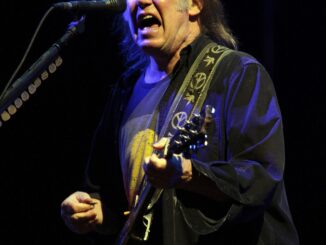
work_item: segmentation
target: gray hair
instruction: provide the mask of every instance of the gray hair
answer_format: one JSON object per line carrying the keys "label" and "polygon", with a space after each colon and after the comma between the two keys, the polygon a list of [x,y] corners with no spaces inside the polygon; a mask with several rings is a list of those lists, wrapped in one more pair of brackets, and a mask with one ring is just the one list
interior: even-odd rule
{"label": "gray hair", "polygon": [[[203,8],[199,16],[202,32],[210,36],[213,40],[222,45],[235,49],[237,48],[237,40],[233,35],[228,25],[225,17],[223,3],[219,0],[203,0]],[[189,0],[178,0],[178,11],[186,11],[189,7]],[[197,1],[202,1],[200,0],[194,0]]]}
{"label": "gray hair", "polygon": [[225,17],[223,3],[219,0],[204,0],[204,5],[200,15],[200,20],[201,24],[202,32],[205,33],[218,43],[233,49],[237,49],[237,41],[228,25]]}
{"label": "gray hair", "polygon": [[178,5],[177,8],[178,11],[184,11],[188,9],[189,8],[189,4],[188,0],[179,0],[177,4]]}

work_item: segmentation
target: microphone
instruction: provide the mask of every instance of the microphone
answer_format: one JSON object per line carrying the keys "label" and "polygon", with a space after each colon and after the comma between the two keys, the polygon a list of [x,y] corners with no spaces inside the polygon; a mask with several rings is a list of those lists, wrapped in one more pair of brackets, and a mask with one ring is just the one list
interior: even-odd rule
{"label": "microphone", "polygon": [[66,10],[70,11],[71,10],[90,11],[95,10],[107,10],[117,12],[122,12],[125,10],[126,6],[126,0],[113,0],[97,1],[93,0],[91,1],[87,1],[83,0],[85,1],[79,1],[61,2],[53,4],[53,7],[57,9]]}

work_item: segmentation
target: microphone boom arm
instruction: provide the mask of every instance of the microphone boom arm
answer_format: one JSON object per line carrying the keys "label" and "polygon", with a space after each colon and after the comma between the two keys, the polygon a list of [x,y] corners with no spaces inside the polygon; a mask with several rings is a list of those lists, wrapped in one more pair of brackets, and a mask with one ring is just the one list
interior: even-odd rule
{"label": "microphone boom arm", "polygon": [[82,16],[78,21],[70,23],[68,28],[64,35],[56,42],[44,53],[38,59],[27,71],[10,86],[8,90],[4,95],[0,103],[0,127],[2,124],[2,122],[8,121],[11,117],[21,105],[24,101],[28,99],[29,94],[34,93],[39,84],[38,79],[45,80],[47,77],[48,71],[51,73],[55,72],[56,68],[61,65],[62,60],[59,56],[59,53],[63,47],[67,45],[76,35],[84,32],[85,26],[84,24],[85,20],[85,16]]}

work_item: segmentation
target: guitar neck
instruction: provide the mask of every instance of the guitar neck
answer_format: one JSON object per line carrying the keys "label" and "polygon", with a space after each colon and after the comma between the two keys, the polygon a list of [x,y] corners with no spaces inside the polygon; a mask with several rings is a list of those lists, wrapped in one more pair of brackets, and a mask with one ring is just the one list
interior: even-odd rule
{"label": "guitar neck", "polygon": [[137,220],[138,219],[142,218],[142,214],[143,214],[149,211],[157,200],[158,200],[162,191],[162,189],[158,189],[151,185],[147,180],[147,178],[145,178],[143,188],[141,193],[137,200],[136,204],[132,209],[129,215],[127,220],[124,225],[117,239],[115,244],[118,245],[123,245],[127,244],[128,241],[132,235],[132,231]]}

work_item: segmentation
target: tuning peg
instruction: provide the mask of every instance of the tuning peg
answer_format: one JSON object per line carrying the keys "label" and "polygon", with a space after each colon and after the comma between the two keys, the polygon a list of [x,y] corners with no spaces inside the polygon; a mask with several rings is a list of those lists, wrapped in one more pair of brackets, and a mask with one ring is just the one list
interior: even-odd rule
{"label": "tuning peg", "polygon": [[180,136],[179,137],[183,140],[188,141],[186,140],[190,140],[190,137],[189,136],[184,134],[180,134]]}
{"label": "tuning peg", "polygon": [[182,142],[179,140],[175,140],[174,143],[178,146],[182,145]]}
{"label": "tuning peg", "polygon": [[187,131],[191,130],[197,126],[191,121],[187,121],[187,122],[184,126],[185,130]]}
{"label": "tuning peg", "polygon": [[181,132],[185,131],[185,128],[180,126],[177,126],[177,130]]}
{"label": "tuning peg", "polygon": [[190,129],[189,131],[192,135],[196,135],[200,132],[196,129]]}
{"label": "tuning peg", "polygon": [[207,105],[206,104],[205,109],[202,113],[202,115],[203,113],[205,118],[212,117],[213,114],[215,114],[216,110],[213,106],[209,105]]}
{"label": "tuning peg", "polygon": [[199,122],[199,121],[201,117],[201,115],[197,113],[194,113],[192,118],[192,122],[195,122],[193,123]]}

